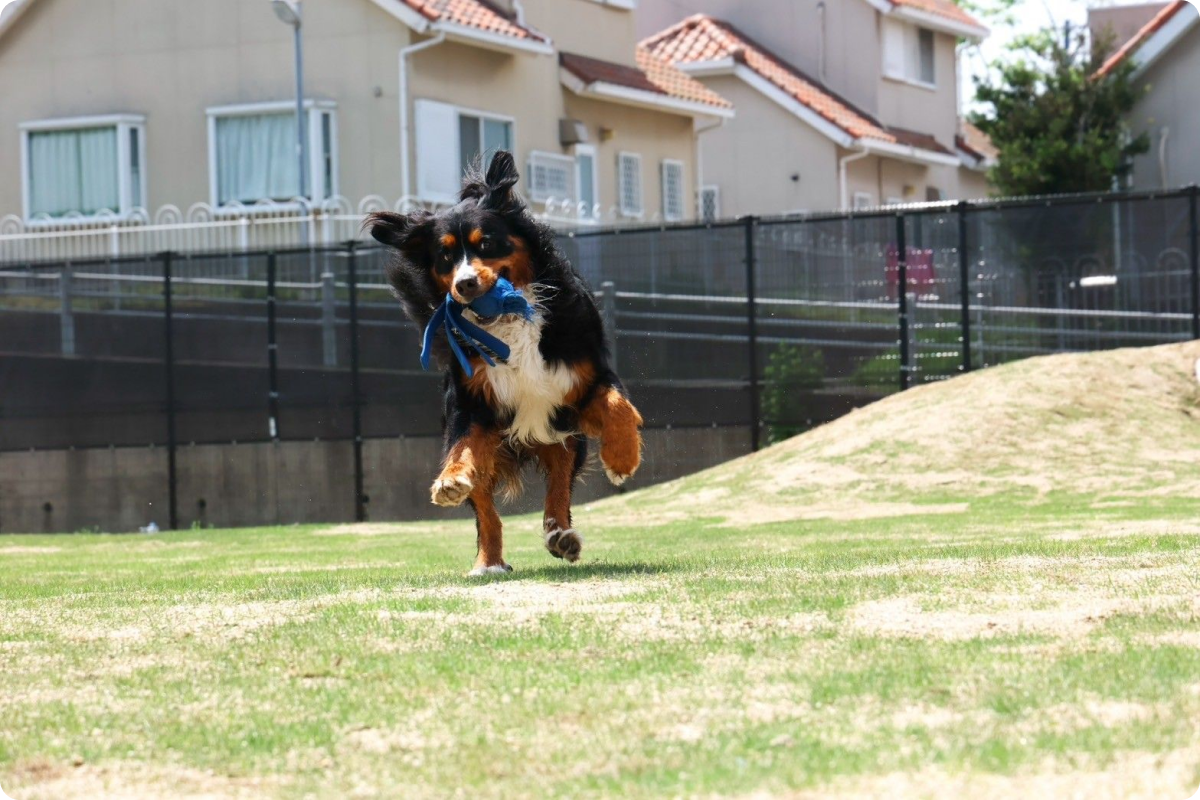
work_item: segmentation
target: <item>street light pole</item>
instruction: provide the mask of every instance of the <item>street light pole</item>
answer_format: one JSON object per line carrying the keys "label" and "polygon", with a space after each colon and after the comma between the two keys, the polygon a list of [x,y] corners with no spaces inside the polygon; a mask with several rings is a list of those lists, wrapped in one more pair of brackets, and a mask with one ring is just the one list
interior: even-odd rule
{"label": "street light pole", "polygon": [[299,195],[309,200],[309,166],[308,127],[305,123],[304,104],[304,91],[301,6],[299,0],[271,0],[276,15],[284,22],[292,26],[294,34],[294,41],[296,92],[297,152],[299,162]]}

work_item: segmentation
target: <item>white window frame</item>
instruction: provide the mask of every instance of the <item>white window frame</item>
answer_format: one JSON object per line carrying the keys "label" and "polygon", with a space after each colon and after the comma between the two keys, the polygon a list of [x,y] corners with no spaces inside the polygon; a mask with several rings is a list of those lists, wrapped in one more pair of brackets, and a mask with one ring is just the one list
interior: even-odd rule
{"label": "white window frame", "polygon": [[593,198],[577,197],[577,203],[583,203],[587,213],[580,215],[581,219],[591,221],[599,220],[601,213],[601,207],[598,160],[598,151],[594,145],[580,143],[573,146],[573,153],[576,163],[576,186],[578,192],[582,192],[583,183],[582,176],[582,167],[578,156],[585,155],[590,157],[592,166],[591,185],[593,189]]}
{"label": "white window frame", "polygon": [[[643,219],[645,214],[645,203],[642,170],[642,158],[641,154],[625,151],[620,151],[617,156],[617,179],[618,207],[621,215],[628,218]],[[637,209],[626,205],[625,186],[625,178],[623,165],[624,159],[632,159],[636,162],[638,178],[636,189],[638,204]]]}
{"label": "white window frame", "polygon": [[637,6],[637,0],[592,0],[592,2],[602,5],[625,10],[636,10]]}
{"label": "white window frame", "polygon": [[[146,124],[144,115],[130,114],[112,114],[96,116],[50,119],[25,122],[19,124],[22,197],[22,214],[28,224],[54,224],[58,218],[47,219],[40,217],[35,221],[31,215],[31,194],[30,135],[35,133],[111,127],[116,128],[117,137],[118,177],[118,208],[111,210],[121,219],[130,217],[137,208],[146,209],[147,193]],[[140,170],[138,192],[143,203],[139,206],[133,206],[134,188],[132,184],[132,152],[129,139],[131,130],[138,130],[138,162]]]}
{"label": "white window frame", "polygon": [[[340,172],[337,104],[333,101],[310,99],[304,101],[308,139],[309,202],[318,207],[325,197],[339,196]],[[220,210],[217,159],[217,123],[219,119],[237,116],[257,116],[271,114],[295,113],[296,101],[268,101],[256,103],[221,106],[206,108],[208,143],[209,204],[215,210]],[[317,145],[321,142],[322,130],[321,121],[324,113],[329,113],[331,121],[332,186],[326,188],[322,149]],[[300,210],[300,204],[293,202],[276,202],[268,208],[275,211],[281,208]],[[253,211],[256,206],[246,206]]]}
{"label": "white window frame", "polygon": [[[577,165],[573,157],[546,151],[535,150],[530,152],[527,161],[526,183],[530,200],[536,203],[545,203],[551,200],[562,201],[575,201],[573,194],[578,192],[578,182]],[[568,175],[568,190],[564,196],[558,196],[537,190],[533,182],[535,161],[550,162],[563,169]]]}
{"label": "white window frame", "polygon": [[[882,19],[881,36],[881,70],[884,78],[929,90],[937,90],[937,31],[901,20],[886,17]],[[930,34],[933,81],[926,81],[921,79],[921,60],[920,47],[921,35],[924,30]],[[901,64],[897,67],[892,65],[889,60],[890,47],[901,47],[900,58]]]}
{"label": "white window frame", "polygon": [[[715,221],[721,219],[720,202],[720,189],[719,185],[713,184],[708,184],[700,187],[698,194],[698,202],[697,217],[702,221],[706,222]],[[711,192],[713,196],[713,215],[711,219],[705,216],[704,211],[704,195]]]}
{"label": "white window frame", "polygon": [[863,191],[855,191],[852,196],[852,210],[859,210],[869,208],[875,206],[874,196],[871,193]]}
{"label": "white window frame", "polygon": [[[460,157],[461,150],[460,133],[460,123],[457,118],[468,116],[478,117],[481,121],[488,120],[507,124],[512,132],[510,137],[514,155],[517,148],[518,132],[516,117],[468,107],[460,106],[431,98],[416,98],[414,105],[413,126],[413,152],[416,159],[420,159],[422,142],[420,130],[415,130],[417,113],[415,109],[415,103],[425,103],[449,108],[456,116],[456,123],[453,127],[453,148],[456,160]],[[424,185],[422,172],[417,168],[416,175],[416,195],[420,201],[454,205],[458,200],[457,188],[453,193],[435,191]],[[458,179],[460,186],[462,177],[462,166],[460,163]]]}
{"label": "white window frame", "polygon": [[[663,159],[660,165],[660,194],[663,220],[669,222],[675,222],[682,221],[687,215],[686,203],[686,187],[685,166],[683,161],[675,159]],[[679,173],[678,214],[671,213],[668,207],[667,186],[667,170],[673,167],[678,167]]]}

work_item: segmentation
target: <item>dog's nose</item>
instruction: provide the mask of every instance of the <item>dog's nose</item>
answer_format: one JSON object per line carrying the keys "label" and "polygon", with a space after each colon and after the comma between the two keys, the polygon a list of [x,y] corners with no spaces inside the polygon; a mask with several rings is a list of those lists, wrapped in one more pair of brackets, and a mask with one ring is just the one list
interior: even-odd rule
{"label": "dog's nose", "polygon": [[458,280],[455,285],[458,294],[464,297],[469,297],[478,292],[479,286],[479,279],[475,276],[469,276]]}

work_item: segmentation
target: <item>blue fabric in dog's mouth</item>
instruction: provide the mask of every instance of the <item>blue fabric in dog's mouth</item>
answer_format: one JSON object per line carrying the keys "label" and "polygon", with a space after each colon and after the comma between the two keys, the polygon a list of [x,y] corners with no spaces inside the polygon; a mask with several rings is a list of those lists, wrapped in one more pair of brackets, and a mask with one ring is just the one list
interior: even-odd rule
{"label": "blue fabric in dog's mouth", "polygon": [[525,296],[506,279],[499,277],[491,289],[465,306],[457,301],[449,294],[434,313],[424,331],[421,361],[423,369],[429,370],[432,355],[433,341],[439,329],[444,329],[452,352],[468,377],[475,375],[470,361],[470,355],[475,352],[490,366],[506,362],[511,352],[506,343],[464,318],[462,309],[470,308],[485,324],[500,316],[519,315],[529,321],[534,314]]}

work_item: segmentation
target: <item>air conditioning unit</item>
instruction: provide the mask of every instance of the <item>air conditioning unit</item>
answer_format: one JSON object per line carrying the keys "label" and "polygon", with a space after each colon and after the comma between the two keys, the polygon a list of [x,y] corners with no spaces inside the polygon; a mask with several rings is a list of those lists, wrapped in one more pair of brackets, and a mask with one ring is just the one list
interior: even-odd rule
{"label": "air conditioning unit", "polygon": [[580,120],[568,119],[563,118],[559,120],[560,136],[560,144],[565,147],[577,144],[588,143],[588,133],[586,124]]}

